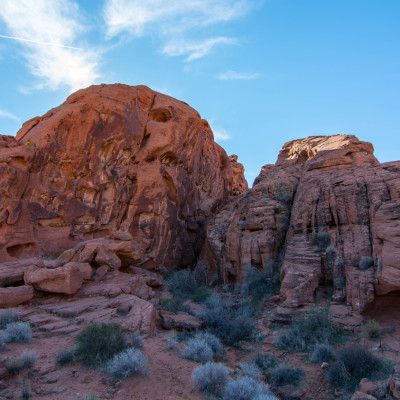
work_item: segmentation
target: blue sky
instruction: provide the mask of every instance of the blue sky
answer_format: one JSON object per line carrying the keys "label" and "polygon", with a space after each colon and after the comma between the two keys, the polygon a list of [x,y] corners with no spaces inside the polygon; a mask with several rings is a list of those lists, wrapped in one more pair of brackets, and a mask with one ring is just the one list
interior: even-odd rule
{"label": "blue sky", "polygon": [[95,83],[143,84],[187,102],[209,121],[217,140],[229,154],[238,154],[246,170],[246,177],[251,185],[262,165],[275,162],[283,142],[312,135],[353,134],[374,144],[376,157],[382,162],[400,159],[400,0],[218,0],[92,0],[0,0],[0,35],[24,40],[0,37],[0,134],[15,135],[23,122],[60,104],[74,90]]}

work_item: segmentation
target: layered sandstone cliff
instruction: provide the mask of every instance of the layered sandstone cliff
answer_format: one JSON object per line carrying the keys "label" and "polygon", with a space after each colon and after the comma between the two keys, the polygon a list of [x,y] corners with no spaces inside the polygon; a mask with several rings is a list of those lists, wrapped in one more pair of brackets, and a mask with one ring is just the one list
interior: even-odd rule
{"label": "layered sandstone cliff", "polygon": [[239,194],[247,188],[240,165],[234,159],[230,160],[223,149],[215,143],[208,123],[193,109],[185,103],[153,91],[145,86],[101,85],[81,90],[73,94],[60,106],[25,123],[15,138],[0,135],[0,261],[6,261],[35,256],[47,256],[57,254],[86,240],[105,237],[119,230],[132,236],[132,249],[128,257],[121,257],[126,264],[138,264],[150,268],[187,266],[195,260],[202,242],[205,221],[232,193]]}

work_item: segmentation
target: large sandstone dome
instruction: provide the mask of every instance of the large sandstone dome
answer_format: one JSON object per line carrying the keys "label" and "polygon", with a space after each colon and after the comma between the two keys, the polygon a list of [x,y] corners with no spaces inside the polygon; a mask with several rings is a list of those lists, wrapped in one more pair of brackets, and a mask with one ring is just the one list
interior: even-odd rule
{"label": "large sandstone dome", "polygon": [[40,255],[45,256],[57,254],[85,240],[105,237],[116,231],[132,234],[132,253],[118,255],[129,264],[136,263],[150,268],[155,266],[166,267],[188,265],[194,261],[202,241],[205,220],[231,193],[239,194],[247,188],[242,169],[236,163],[236,158],[229,158],[223,149],[215,143],[209,124],[193,109],[185,103],[142,86],[132,87],[118,84],[94,86],[75,92],[60,106],[25,123],[16,137],[0,136],[0,259],[4,261]]}

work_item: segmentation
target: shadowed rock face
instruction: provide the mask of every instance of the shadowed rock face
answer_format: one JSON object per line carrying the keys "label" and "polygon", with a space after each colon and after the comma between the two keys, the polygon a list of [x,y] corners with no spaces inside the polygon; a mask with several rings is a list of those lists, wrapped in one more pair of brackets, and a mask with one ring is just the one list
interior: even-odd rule
{"label": "shadowed rock face", "polygon": [[[215,143],[208,123],[200,118],[199,114],[185,103],[153,91],[144,86],[100,85],[81,90],[70,96],[65,103],[44,115],[26,122],[15,138],[0,135],[0,260],[4,261],[40,255],[49,256],[75,246],[80,241],[104,237],[116,231],[131,233],[134,242],[136,259],[125,260],[127,264],[140,263],[149,268],[187,265],[194,261],[202,241],[205,219],[232,193],[240,194],[245,188],[243,175],[238,177],[236,162],[234,175],[231,162],[223,149]],[[233,181],[233,175],[241,187],[237,187]]]}
{"label": "shadowed rock face", "polygon": [[329,137],[311,137],[286,143],[281,150],[276,164],[264,166],[252,189],[234,201],[227,204],[221,212],[211,219],[208,227],[206,244],[202,256],[211,271],[218,270],[223,279],[241,281],[248,266],[266,267],[270,261],[281,267],[281,305],[286,308],[295,308],[313,302],[315,291],[320,283],[334,283],[338,292],[345,292],[349,303],[355,311],[362,312],[368,303],[372,302],[377,294],[384,294],[400,288],[400,162],[380,164],[373,155],[373,148],[371,144],[359,141],[355,136],[336,135]]}

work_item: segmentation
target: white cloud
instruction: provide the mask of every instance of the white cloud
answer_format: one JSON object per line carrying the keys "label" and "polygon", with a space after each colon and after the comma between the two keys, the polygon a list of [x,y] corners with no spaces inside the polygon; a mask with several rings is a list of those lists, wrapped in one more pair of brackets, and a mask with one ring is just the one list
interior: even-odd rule
{"label": "white cloud", "polygon": [[84,24],[80,19],[80,12],[76,3],[72,0],[19,0],[2,2],[0,9],[0,18],[4,20],[10,35],[19,39],[25,39],[29,41],[21,42],[23,50],[23,56],[30,71],[38,80],[36,87],[40,88],[44,87],[55,90],[66,85],[72,91],[85,87],[95,82],[99,75],[97,71],[98,67],[99,52],[95,50],[81,50],[72,48],[74,43],[85,30]]}
{"label": "white cloud", "polygon": [[0,117],[5,118],[13,119],[14,120],[19,120],[19,118],[12,114],[2,109],[0,109]]}
{"label": "white cloud", "polygon": [[230,70],[227,71],[222,73],[217,74],[214,76],[216,79],[223,80],[250,80],[257,79],[263,76],[259,73],[243,73],[237,72]]}
{"label": "white cloud", "polygon": [[107,27],[107,32],[110,37],[126,32],[138,37],[148,35],[155,37],[160,41],[163,53],[170,56],[178,56],[187,55],[186,61],[192,61],[204,57],[217,44],[231,44],[235,42],[234,38],[204,36],[209,26],[231,21],[243,16],[252,6],[252,0],[169,0],[166,5],[165,0],[107,0],[104,12],[104,16]]}
{"label": "white cloud", "polygon": [[212,128],[213,132],[215,141],[225,141],[231,139],[231,136],[225,129],[221,128]]}

